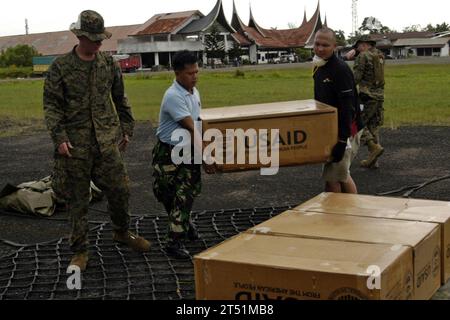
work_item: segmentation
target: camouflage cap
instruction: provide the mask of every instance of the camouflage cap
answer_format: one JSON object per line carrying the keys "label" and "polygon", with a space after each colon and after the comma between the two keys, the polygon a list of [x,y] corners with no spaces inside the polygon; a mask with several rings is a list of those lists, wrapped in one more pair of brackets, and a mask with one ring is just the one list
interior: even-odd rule
{"label": "camouflage cap", "polygon": [[77,22],[71,24],[70,29],[77,37],[85,36],[92,41],[100,41],[111,38],[112,34],[105,29],[104,25],[104,21],[101,15],[93,10],[87,10],[80,13]]}
{"label": "camouflage cap", "polygon": [[352,47],[356,49],[360,43],[368,43],[373,46],[375,47],[376,45],[376,41],[372,39],[371,39],[369,35],[364,35],[359,38],[358,38],[356,42]]}

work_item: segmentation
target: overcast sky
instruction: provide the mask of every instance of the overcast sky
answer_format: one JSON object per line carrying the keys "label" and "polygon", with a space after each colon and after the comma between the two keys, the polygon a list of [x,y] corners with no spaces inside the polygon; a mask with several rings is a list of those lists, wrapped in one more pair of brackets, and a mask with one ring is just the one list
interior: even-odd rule
{"label": "overcast sky", "polygon": [[[0,36],[25,34],[25,19],[28,19],[30,33],[36,33],[67,30],[70,24],[76,20],[80,11],[87,9],[95,10],[104,15],[106,26],[113,26],[145,23],[153,14],[191,10],[199,10],[206,15],[214,6],[217,0],[135,0],[78,0],[74,1],[40,0],[2,0],[0,11]],[[435,24],[445,22],[450,23],[450,0],[429,0],[425,1],[411,0],[358,0],[358,8],[359,26],[365,17],[373,16],[379,19],[384,26],[400,31],[407,26],[420,24],[423,28],[429,23]],[[260,25],[265,28],[277,27],[282,30],[288,28],[288,23],[300,24],[303,18],[303,12],[306,7],[308,20],[316,9],[317,0],[252,0],[251,4],[255,18]],[[352,30],[352,19],[351,0],[320,0],[322,17],[326,14],[328,19],[328,24],[331,28],[344,30],[348,35]],[[238,11],[242,20],[247,24],[249,17],[249,0],[235,0]],[[231,20],[233,0],[223,0],[226,17]]]}

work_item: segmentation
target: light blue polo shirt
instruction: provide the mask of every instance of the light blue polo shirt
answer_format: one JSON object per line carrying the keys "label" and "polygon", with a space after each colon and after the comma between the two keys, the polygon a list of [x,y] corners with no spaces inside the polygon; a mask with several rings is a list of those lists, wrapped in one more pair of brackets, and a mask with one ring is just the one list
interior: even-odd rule
{"label": "light blue polo shirt", "polygon": [[201,105],[200,94],[196,88],[193,89],[193,95],[183,87],[175,80],[171,87],[166,92],[162,101],[159,120],[159,126],[156,135],[161,141],[167,144],[176,145],[179,141],[171,141],[172,133],[177,129],[182,129],[182,126],[178,122],[185,118],[190,116],[195,121],[199,120],[201,109]]}

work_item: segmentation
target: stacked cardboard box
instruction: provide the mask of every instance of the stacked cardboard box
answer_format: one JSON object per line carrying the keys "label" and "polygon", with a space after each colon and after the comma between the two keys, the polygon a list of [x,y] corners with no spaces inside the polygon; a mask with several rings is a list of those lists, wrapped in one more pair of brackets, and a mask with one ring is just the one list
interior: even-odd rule
{"label": "stacked cardboard box", "polygon": [[252,300],[275,299],[430,299],[438,289],[440,284],[448,279],[448,268],[450,204],[446,202],[406,199],[398,199],[353,195],[329,194],[325,193],[290,211],[284,213],[196,256],[194,260],[197,299],[248,299]]}
{"label": "stacked cardboard box", "polygon": [[450,202],[414,199],[379,197],[374,196],[358,195],[324,193],[293,209],[309,212],[313,212],[354,216],[400,220],[427,222],[439,224],[441,231],[441,260],[442,267],[441,284],[447,283],[450,278]]}
{"label": "stacked cardboard box", "polygon": [[398,245],[407,246],[413,249],[413,268],[414,298],[422,300],[431,298],[440,286],[441,267],[440,254],[440,229],[437,224],[411,221],[406,221],[383,219],[374,219],[362,217],[354,217],[316,213],[304,213],[300,211],[288,211],[276,217],[249,230],[249,232],[272,235],[316,239],[326,239],[348,241],[364,243],[389,244],[393,246]]}
{"label": "stacked cardboard box", "polygon": [[[339,300],[384,299],[411,299],[413,294],[413,283],[412,248],[405,246],[395,246],[383,244],[372,244],[327,240],[308,239],[293,237],[251,234],[243,233],[196,256],[194,261],[196,285],[196,299],[201,300],[322,300],[335,299]],[[373,274],[373,266],[377,266],[379,274]]]}

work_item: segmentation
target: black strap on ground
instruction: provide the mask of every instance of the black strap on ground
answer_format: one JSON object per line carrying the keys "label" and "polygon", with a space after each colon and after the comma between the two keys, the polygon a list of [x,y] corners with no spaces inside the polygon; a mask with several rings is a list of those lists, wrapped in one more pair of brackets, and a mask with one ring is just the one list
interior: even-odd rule
{"label": "black strap on ground", "polygon": [[63,238],[50,242],[23,246],[0,260],[0,300],[7,299],[148,299],[152,300],[195,299],[195,287],[193,263],[193,256],[233,236],[292,208],[291,206],[279,207],[207,211],[194,212],[191,217],[199,232],[200,239],[194,242],[185,243],[191,255],[190,259],[183,260],[171,258],[164,251],[167,222],[167,216],[148,216],[132,219],[131,230],[148,239],[152,242],[151,252],[145,254],[135,253],[125,246],[119,245],[112,240],[112,224],[101,224],[89,232],[89,261],[88,268],[82,275],[82,290],[68,290],[67,281],[71,274],[65,273],[72,254],[67,239]]}
{"label": "black strap on ground", "polygon": [[450,179],[450,175],[444,175],[446,176],[438,177],[434,178],[419,184],[414,185],[410,186],[406,186],[395,190],[382,193],[377,193],[378,196],[386,196],[393,195],[404,192],[401,197],[409,198],[415,193],[432,184],[433,184],[446,180]]}

